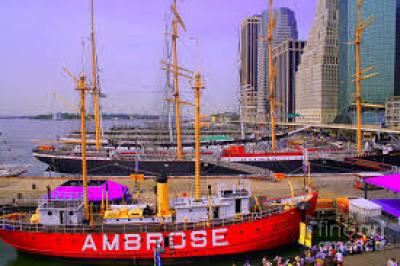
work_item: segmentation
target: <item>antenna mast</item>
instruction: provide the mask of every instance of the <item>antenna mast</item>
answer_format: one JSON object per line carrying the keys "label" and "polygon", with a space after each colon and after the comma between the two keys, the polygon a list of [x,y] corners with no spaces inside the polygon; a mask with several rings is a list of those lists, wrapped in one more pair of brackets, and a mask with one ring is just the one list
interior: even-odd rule
{"label": "antenna mast", "polygon": [[276,23],[274,18],[273,17],[273,0],[269,0],[269,13],[268,36],[268,47],[269,55],[268,53],[269,63],[269,89],[270,95],[269,100],[270,106],[271,128],[271,147],[272,151],[276,151],[276,131],[275,110],[275,105],[274,88],[275,70],[275,66],[273,65],[272,56],[272,50],[273,32],[275,28]]}
{"label": "antenna mast", "polygon": [[92,71],[93,93],[93,102],[95,121],[95,132],[96,150],[98,151],[100,150],[102,145],[101,142],[101,127],[100,122],[101,124],[99,99],[100,93],[98,88],[97,79],[97,69],[96,46],[95,40],[94,17],[94,0],[91,0],[91,41],[92,55],[91,53],[92,61]]}
{"label": "antenna mast", "polygon": [[370,17],[364,21],[362,18],[362,10],[363,0],[357,0],[357,23],[355,44],[356,52],[356,69],[355,77],[356,87],[357,109],[357,151],[360,156],[363,151],[361,126],[362,122],[362,117],[361,86],[361,81],[370,78],[374,77],[378,75],[378,73],[374,73],[365,75],[370,70],[374,69],[374,67],[369,67],[365,69],[361,70],[361,57],[360,50],[362,35],[363,31],[369,26],[372,21],[372,17]]}

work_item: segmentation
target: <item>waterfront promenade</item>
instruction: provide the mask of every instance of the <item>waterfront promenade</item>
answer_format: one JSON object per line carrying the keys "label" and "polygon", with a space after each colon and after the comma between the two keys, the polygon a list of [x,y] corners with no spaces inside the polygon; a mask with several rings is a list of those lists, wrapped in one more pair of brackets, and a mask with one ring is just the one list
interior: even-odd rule
{"label": "waterfront promenade", "polygon": [[398,260],[400,259],[400,247],[392,247],[388,246],[382,251],[377,251],[369,253],[364,253],[360,255],[348,256],[344,258],[344,265],[357,266],[362,266],[371,265],[382,266],[386,265],[386,262],[393,257]]}

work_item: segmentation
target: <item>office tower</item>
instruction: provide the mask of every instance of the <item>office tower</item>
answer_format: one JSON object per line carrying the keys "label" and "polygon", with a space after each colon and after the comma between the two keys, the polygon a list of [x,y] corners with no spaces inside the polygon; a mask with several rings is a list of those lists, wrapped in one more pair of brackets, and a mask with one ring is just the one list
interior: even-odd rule
{"label": "office tower", "polygon": [[257,60],[258,42],[259,33],[261,25],[261,16],[253,16],[247,18],[242,22],[241,29],[241,37],[240,52],[241,56],[240,77],[240,115],[242,120],[250,123],[254,123],[256,118],[257,102],[257,74],[258,64]]}
{"label": "office tower", "polygon": [[275,94],[276,104],[275,114],[278,122],[294,122],[295,114],[295,93],[296,89],[295,80],[295,75],[297,71],[306,42],[289,39],[284,41],[275,48],[273,50],[273,61],[276,68]]}
{"label": "office tower", "polygon": [[398,96],[392,96],[385,104],[385,125],[390,128],[400,128],[400,97]]}
{"label": "office tower", "polygon": [[296,77],[296,114],[301,115],[295,119],[299,122],[322,123],[328,123],[333,122],[337,114],[339,82],[338,77],[339,68],[338,65],[338,22],[338,0],[318,0],[316,16],[304,50]]}
{"label": "office tower", "polygon": [[[363,123],[374,124],[379,124],[382,118],[385,102],[391,97],[400,95],[400,24],[399,13],[400,1],[396,0],[364,0],[362,11],[364,20],[371,16],[373,17],[372,23],[363,31],[361,46],[361,70],[371,66],[375,68],[369,73],[378,73],[378,76],[362,81],[361,87]],[[339,77],[340,81],[339,106],[339,121],[348,123],[356,121],[355,112],[355,93],[356,89],[353,81],[355,72],[355,47],[352,43],[355,39],[355,31],[357,23],[357,1],[340,0],[339,5],[339,16],[340,20],[339,37],[340,57],[339,55],[340,72]]]}
{"label": "office tower", "polygon": [[[262,13],[261,18],[262,18],[258,49],[258,78],[257,85],[258,83],[257,98],[257,121],[265,121],[269,113],[269,106],[268,102],[269,92],[269,81],[268,50],[268,43],[266,37],[268,33],[269,11],[267,10]],[[273,48],[277,47],[280,44],[288,39],[297,40],[298,36],[297,24],[294,12],[288,8],[279,8],[273,11],[276,19],[276,27],[273,34]]]}

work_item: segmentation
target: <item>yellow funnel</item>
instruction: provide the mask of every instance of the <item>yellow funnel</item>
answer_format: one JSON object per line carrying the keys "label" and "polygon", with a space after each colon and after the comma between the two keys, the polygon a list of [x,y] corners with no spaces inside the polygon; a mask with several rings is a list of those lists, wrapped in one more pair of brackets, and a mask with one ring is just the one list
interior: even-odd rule
{"label": "yellow funnel", "polygon": [[156,181],[157,183],[157,216],[160,217],[169,217],[171,216],[171,212],[169,206],[169,192],[167,180],[167,176],[163,175],[163,176],[158,177]]}

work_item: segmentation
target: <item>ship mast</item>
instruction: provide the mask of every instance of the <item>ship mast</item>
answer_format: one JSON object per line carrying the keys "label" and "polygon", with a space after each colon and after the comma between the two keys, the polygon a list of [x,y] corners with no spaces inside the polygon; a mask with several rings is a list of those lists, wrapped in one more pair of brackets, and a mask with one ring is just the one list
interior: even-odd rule
{"label": "ship mast", "polygon": [[97,68],[96,45],[95,40],[94,17],[94,0],[91,0],[91,48],[92,72],[93,92],[92,90],[93,96],[93,102],[95,121],[95,134],[96,150],[98,151],[100,150],[102,145],[101,142],[101,127],[100,122],[101,124],[100,111],[100,106],[99,101],[100,93],[98,88],[97,79]]}
{"label": "ship mast", "polygon": [[178,25],[179,23],[185,32],[186,30],[185,26],[177,10],[177,5],[176,0],[174,0],[172,8],[173,13],[172,28],[173,34],[172,32],[173,52],[173,61],[174,83],[175,110],[176,133],[177,149],[177,159],[182,161],[182,149],[181,128],[181,103],[179,91],[179,80],[177,50],[177,40],[179,36],[178,29]]}
{"label": "ship mast", "polygon": [[77,90],[80,91],[80,95],[81,123],[81,137],[82,169],[82,175],[84,195],[84,204],[85,216],[86,220],[89,220],[89,211],[88,190],[88,186],[87,165],[87,161],[86,154],[87,150],[86,135],[86,108],[85,93],[88,89],[86,86],[86,80],[83,72],[80,77]]}
{"label": "ship mast", "polygon": [[370,78],[377,76],[379,74],[375,73],[364,75],[371,70],[375,67],[369,67],[365,69],[361,70],[361,57],[360,50],[362,34],[365,29],[369,26],[372,21],[372,16],[365,20],[362,19],[362,12],[363,0],[357,0],[357,22],[355,42],[356,56],[356,68],[355,78],[356,85],[357,115],[357,151],[360,156],[363,151],[361,126],[362,122],[362,116],[361,85],[361,81]]}
{"label": "ship mast", "polygon": [[269,0],[269,13],[268,36],[268,43],[269,75],[269,94],[270,92],[269,101],[270,106],[271,128],[271,147],[272,151],[276,151],[276,129],[275,106],[274,87],[275,71],[275,67],[273,64],[272,56],[273,36],[273,32],[275,28],[276,23],[273,17],[273,0]]}
{"label": "ship mast", "polygon": [[201,164],[200,159],[201,153],[200,149],[201,149],[201,124],[200,101],[200,93],[203,88],[203,84],[201,74],[200,72],[196,72],[195,75],[194,85],[193,88],[195,92],[195,110],[196,108],[195,115],[195,200],[200,202],[201,196],[201,185],[200,180],[201,168]]}
{"label": "ship mast", "polygon": [[87,165],[87,149],[86,126],[86,91],[90,91],[86,83],[86,78],[83,69],[78,80],[69,70],[64,67],[64,71],[76,82],[76,90],[80,92],[80,105],[81,127],[81,148],[82,166],[83,198],[85,215],[85,219],[88,221],[90,217],[89,216],[88,186]]}
{"label": "ship mast", "polygon": [[[165,37],[166,61],[167,65],[166,72],[166,98],[170,99],[173,92],[172,93],[171,74],[171,68],[169,67],[171,64],[171,59],[172,55],[171,50],[171,44],[169,40],[170,40],[168,34],[169,30],[168,26],[167,17],[165,17],[166,24],[165,27]],[[171,103],[169,100],[167,101],[168,119],[168,126],[170,142],[173,143],[173,133],[172,118],[172,114]]]}

